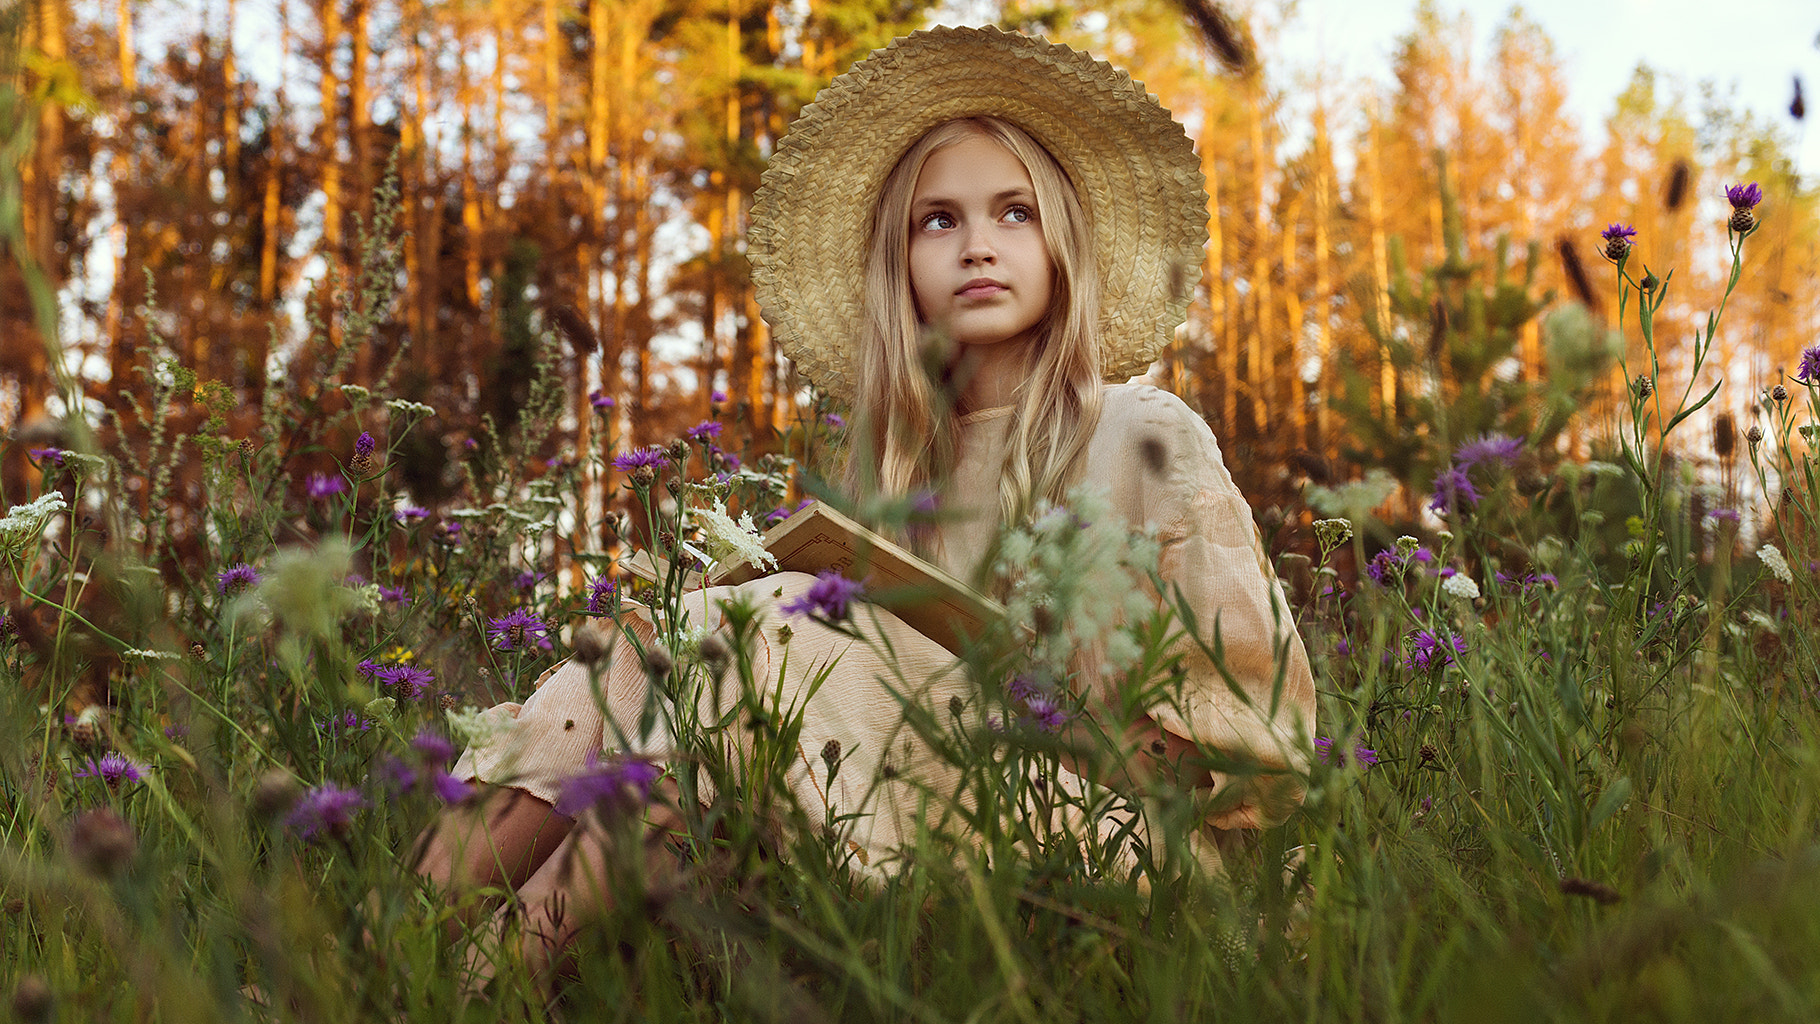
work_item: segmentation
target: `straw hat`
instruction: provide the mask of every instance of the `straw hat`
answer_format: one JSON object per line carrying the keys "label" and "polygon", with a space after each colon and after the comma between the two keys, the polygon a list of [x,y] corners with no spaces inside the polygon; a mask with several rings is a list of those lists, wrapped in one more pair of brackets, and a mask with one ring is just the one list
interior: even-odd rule
{"label": "straw hat", "polygon": [[992,114],[1029,131],[1056,158],[1077,188],[1092,224],[1102,285],[1102,369],[1107,380],[1120,380],[1141,372],[1172,339],[1185,314],[1207,238],[1207,199],[1199,160],[1179,123],[1127,73],[1068,47],[996,29],[942,27],[899,38],[836,79],[802,112],[770,160],[752,205],[748,250],[759,305],[780,346],[811,382],[832,393],[850,398],[854,349],[863,335],[862,297],[864,255],[872,210],[887,175],[907,148],[935,125],[957,118]]}

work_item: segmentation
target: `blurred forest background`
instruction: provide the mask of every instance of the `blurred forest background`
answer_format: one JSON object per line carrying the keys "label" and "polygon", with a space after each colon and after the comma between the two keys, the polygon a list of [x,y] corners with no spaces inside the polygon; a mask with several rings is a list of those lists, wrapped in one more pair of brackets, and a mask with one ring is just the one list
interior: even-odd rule
{"label": "blurred forest background", "polygon": [[[759,319],[741,247],[747,209],[770,149],[816,90],[872,48],[941,14],[922,0],[258,0],[273,36],[232,46],[247,0],[14,0],[12,81],[36,102],[20,177],[25,248],[59,295],[63,384],[34,320],[17,263],[0,264],[0,422],[31,425],[67,415],[61,394],[80,394],[105,444],[130,446],[145,422],[129,397],[161,361],[174,359],[206,385],[167,429],[193,431],[215,410],[224,441],[293,444],[292,480],[333,465],[353,437],[274,438],[258,412],[273,388],[325,416],[345,407],[342,382],[434,407],[433,429],[414,432],[403,471],[417,502],[452,501],[464,452],[521,416],[540,359],[567,378],[570,410],[534,456],[577,466],[595,496],[618,485],[597,455],[604,444],[662,442],[710,413],[710,390],[726,391],[727,450],[764,452],[805,415],[805,396]],[[1285,11],[1268,3],[1195,11],[1161,0],[1112,0],[1063,8],[1006,2],[986,12],[1004,25],[1042,32],[1129,68],[1189,126],[1208,174],[1210,242],[1197,301],[1176,350],[1153,372],[1209,418],[1245,491],[1261,506],[1292,502],[1303,483],[1352,480],[1374,465],[1414,482],[1472,433],[1502,429],[1566,456],[1591,454],[1624,382],[1613,366],[1615,282],[1597,236],[1608,221],[1635,224],[1638,260],[1676,277],[1660,328],[1669,358],[1724,289],[1724,185],[1756,180],[1766,195],[1745,281],[1729,310],[1715,370],[1730,380],[1718,429],[1730,432],[1815,339],[1820,306],[1815,193],[1789,159],[1801,109],[1749,117],[1675,77],[1640,67],[1602,125],[1573,122],[1555,42],[1513,8],[1486,53],[1474,53],[1467,20],[1424,1],[1394,56],[1394,87],[1316,80],[1277,68],[1269,31]],[[354,352],[341,351],[375,252],[360,243],[389,168],[396,168],[399,296]],[[32,469],[20,445],[5,451],[7,493],[19,494]],[[1698,461],[1734,458],[1735,441],[1683,456]],[[173,501],[202,494],[177,466]],[[1680,390],[1671,361],[1660,386]]]}

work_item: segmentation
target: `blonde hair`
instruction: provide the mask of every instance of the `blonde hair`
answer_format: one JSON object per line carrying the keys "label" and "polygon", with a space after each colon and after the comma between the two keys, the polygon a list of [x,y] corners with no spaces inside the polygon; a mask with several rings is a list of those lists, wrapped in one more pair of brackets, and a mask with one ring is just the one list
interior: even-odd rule
{"label": "blonde hair", "polygon": [[981,115],[938,124],[909,147],[886,178],[874,210],[864,268],[864,332],[855,369],[854,409],[857,431],[846,474],[850,492],[901,495],[938,487],[959,454],[959,429],[954,417],[950,353],[918,319],[909,276],[910,207],[921,170],[932,153],[968,138],[981,136],[997,141],[1021,161],[1033,182],[1039,221],[1054,271],[1050,308],[1036,326],[1028,373],[1016,392],[1015,413],[1000,482],[1000,514],[1004,525],[1023,523],[1040,500],[1059,503],[1079,477],[1086,449],[1100,414],[1099,274],[1088,215],[1071,181],[1055,158],[1023,128],[999,118]]}

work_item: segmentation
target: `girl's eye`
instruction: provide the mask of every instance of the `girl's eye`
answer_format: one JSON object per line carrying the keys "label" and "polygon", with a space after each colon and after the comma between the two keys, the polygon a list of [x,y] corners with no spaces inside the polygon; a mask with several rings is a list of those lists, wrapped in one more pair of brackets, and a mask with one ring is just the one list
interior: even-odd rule
{"label": "girl's eye", "polygon": [[942,230],[953,229],[956,225],[956,221],[950,214],[941,212],[927,214],[919,223],[919,227],[924,230]]}
{"label": "girl's eye", "polygon": [[1019,223],[1029,223],[1035,220],[1034,212],[1029,207],[1021,205],[1014,205],[1005,211],[1004,218]]}

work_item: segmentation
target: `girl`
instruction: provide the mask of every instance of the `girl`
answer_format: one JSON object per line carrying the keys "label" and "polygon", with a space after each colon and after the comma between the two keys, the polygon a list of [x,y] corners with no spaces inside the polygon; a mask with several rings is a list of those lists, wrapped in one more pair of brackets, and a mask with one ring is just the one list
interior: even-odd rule
{"label": "girl", "polygon": [[[901,38],[834,81],[801,116],[772,159],[753,207],[748,249],[760,302],[777,340],[809,380],[852,403],[858,439],[846,482],[855,496],[939,493],[940,523],[912,540],[927,558],[975,580],[1001,528],[1080,495],[1096,496],[1129,528],[1154,530],[1167,595],[1191,608],[1203,634],[1218,633],[1224,671],[1186,640],[1181,697],[1149,708],[1132,726],[1124,775],[1161,771],[1214,793],[1208,824],[1216,829],[1261,828],[1279,821],[1299,797],[1315,710],[1309,666],[1250,517],[1206,424],[1173,395],[1126,379],[1149,365],[1183,319],[1205,238],[1206,202],[1198,160],[1178,123],[1129,76],[1066,47],[990,29],[938,29]],[[799,755],[787,779],[804,808],[849,816],[842,837],[865,869],[883,871],[937,810],[919,794],[953,791],[954,772],[904,725],[904,700],[939,709],[978,692],[948,652],[883,609],[854,617],[871,642],[788,613],[817,582],[802,574],[780,573],[734,588],[714,588],[690,598],[691,621],[717,629],[724,601],[743,600],[761,609],[761,626],[751,638],[753,672],[803,708]],[[518,888],[534,956],[568,940],[560,908],[582,878],[601,876],[600,838],[552,809],[562,785],[606,744],[661,763],[672,748],[667,735],[635,737],[650,685],[637,659],[619,656],[598,682],[576,661],[558,668],[526,703],[494,709],[500,736],[465,753],[456,774],[502,785],[485,807],[453,816],[431,837],[423,869],[440,882]],[[1083,651],[1067,684],[1092,709],[1116,702],[1115,678]],[[816,768],[822,750],[841,751],[838,776]],[[1233,777],[1204,768],[1212,761],[1256,767]],[[629,615],[624,627],[649,643],[652,626]],[[649,818],[658,831],[677,820],[659,804]]]}

